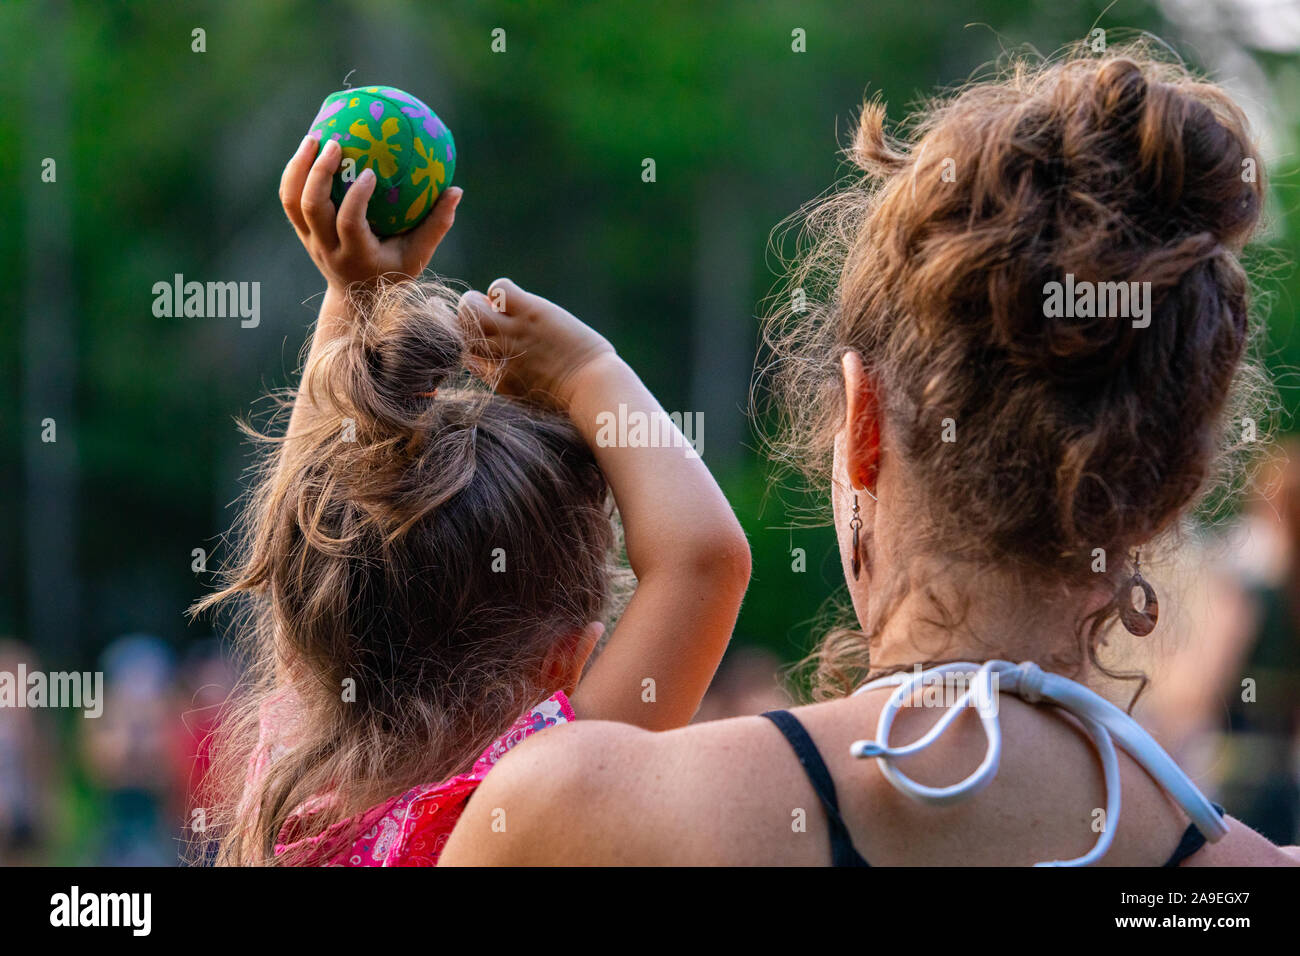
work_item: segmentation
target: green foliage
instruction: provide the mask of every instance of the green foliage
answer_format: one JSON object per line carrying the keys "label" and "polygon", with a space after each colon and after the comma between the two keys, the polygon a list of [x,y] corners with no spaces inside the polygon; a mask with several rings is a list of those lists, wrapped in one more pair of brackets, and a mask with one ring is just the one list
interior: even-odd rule
{"label": "green foliage", "polygon": [[[0,114],[0,139],[23,147],[4,156],[7,190],[0,191],[0,269],[12,303],[0,328],[0,579],[0,630],[24,636],[21,442],[28,433],[18,383],[42,369],[23,368],[24,190],[65,189],[74,227],[67,283],[74,297],[76,442],[80,493],[77,577],[85,595],[81,647],[89,653],[123,630],[146,630],[180,641],[207,629],[187,626],[181,612],[211,581],[189,571],[191,549],[221,552],[215,539],[231,522],[243,453],[233,423],[268,386],[287,385],[312,312],[298,306],[321,288],[278,207],[278,175],[326,92],[351,84],[388,83],[423,96],[453,130],[459,148],[457,182],[467,190],[460,223],[435,267],[478,288],[504,274],[561,302],[608,333],[670,408],[692,408],[691,344],[724,327],[698,309],[701,203],[721,181],[739,193],[748,216],[736,240],[752,256],[753,287],[738,291],[743,302],[758,303],[774,280],[763,257],[770,228],[836,180],[840,142],[863,95],[884,94],[895,118],[936,86],[958,83],[1004,48],[1031,41],[1044,52],[1084,35],[1105,4],[1026,4],[1018,0],[984,0],[975,26],[965,4],[907,2],[624,2],[439,4],[236,0],[201,4],[6,4],[0,7],[0,59],[15,87]],[[724,481],[754,546],[755,578],[737,636],[792,659],[807,645],[812,615],[841,578],[830,529],[788,531],[792,518],[765,490],[764,467],[748,449]],[[178,272],[188,279],[262,281],[263,323],[254,330],[229,320],[156,318],[150,289]],[[70,155],[59,157],[59,185],[43,187],[29,160],[53,132],[49,118],[22,108],[34,88],[57,73],[66,85]],[[1295,275],[1284,279],[1273,316],[1277,360],[1296,365],[1300,344],[1294,335]],[[1166,30],[1149,3],[1126,3],[1103,23]],[[1292,215],[1281,238],[1292,262],[1300,239]],[[807,572],[790,570],[795,546],[807,550]],[[191,30],[206,30],[206,53],[191,52]],[[791,52],[794,28],[806,30],[807,53]],[[492,30],[506,30],[506,53],[492,52]],[[641,182],[641,163],[656,161],[657,182]],[[752,353],[757,327],[751,322],[740,348]]]}

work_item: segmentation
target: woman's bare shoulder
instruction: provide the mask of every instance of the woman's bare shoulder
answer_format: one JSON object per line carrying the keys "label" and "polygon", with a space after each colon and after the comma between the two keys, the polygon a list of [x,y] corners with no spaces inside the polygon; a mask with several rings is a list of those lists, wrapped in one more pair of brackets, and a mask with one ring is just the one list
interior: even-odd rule
{"label": "woman's bare shoulder", "polygon": [[1228,816],[1230,830],[1219,842],[1207,845],[1184,862],[1182,866],[1300,866],[1300,847],[1279,847],[1240,821]]}
{"label": "woman's bare shoulder", "polygon": [[[591,721],[556,727],[521,744],[494,769],[470,803],[442,858],[443,863],[465,865],[766,865],[819,865],[829,861],[824,815],[792,751],[769,720],[749,716],[654,733],[626,725]],[[933,812],[892,793],[877,770],[847,756],[852,737],[870,723],[871,701],[838,701],[796,709],[826,757],[857,847],[870,859],[886,863],[945,863],[992,858],[1003,864],[1080,855],[1096,837],[1085,824],[1088,808],[1105,804],[1101,780],[1086,740],[1027,705],[1008,707],[1008,733],[1018,740],[996,781],[966,804],[948,811],[948,828],[933,827]],[[1154,865],[1176,845],[1186,823],[1158,787],[1134,766],[1126,774],[1125,812],[1110,863]],[[1300,865],[1299,850],[1278,847],[1234,820],[1228,837],[1197,852],[1186,864],[1218,866]],[[961,777],[982,752],[977,729],[967,728],[969,738],[926,764],[909,764],[906,771],[937,784]],[[953,847],[952,831],[964,834],[961,845]],[[1056,773],[1042,773],[1055,757]]]}
{"label": "woman's bare shoulder", "polygon": [[790,816],[785,801],[772,791],[771,752],[781,755],[766,736],[775,733],[768,722],[756,716],[691,725],[677,730],[654,733],[628,725],[598,721],[579,721],[547,730],[519,745],[493,769],[471,800],[440,860],[445,865],[548,865],[691,864],[769,862],[761,832],[770,829],[769,840],[790,831]]}

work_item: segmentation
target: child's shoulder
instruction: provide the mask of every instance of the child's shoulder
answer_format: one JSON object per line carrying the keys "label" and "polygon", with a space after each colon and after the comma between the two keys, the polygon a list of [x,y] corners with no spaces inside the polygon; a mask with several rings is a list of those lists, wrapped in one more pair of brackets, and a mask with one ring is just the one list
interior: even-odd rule
{"label": "child's shoulder", "polygon": [[[576,720],[567,696],[558,692],[521,715],[509,729],[486,748],[469,771],[446,780],[417,785],[389,801],[333,826],[320,836],[309,838],[308,845],[319,845],[324,851],[319,866],[434,866],[471,796],[498,761],[514,747],[540,730]],[[331,831],[356,833],[348,845],[336,850],[331,845]],[[294,844],[284,843],[277,846],[277,854],[290,849]]]}
{"label": "child's shoulder", "polygon": [[477,760],[471,773],[485,775],[505,753],[536,732],[549,727],[574,721],[576,717],[567,696],[562,692],[556,693],[520,716],[508,731],[490,745]]}

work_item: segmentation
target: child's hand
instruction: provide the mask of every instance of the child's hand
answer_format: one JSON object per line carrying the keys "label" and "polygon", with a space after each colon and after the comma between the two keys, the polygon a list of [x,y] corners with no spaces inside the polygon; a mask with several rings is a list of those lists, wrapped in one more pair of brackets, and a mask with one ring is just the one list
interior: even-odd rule
{"label": "child's hand", "polygon": [[398,274],[414,278],[423,272],[440,242],[450,229],[463,191],[454,186],[441,195],[428,217],[413,231],[381,241],[371,230],[366,219],[366,206],[377,185],[373,169],[363,170],[345,196],[336,214],[330,195],[333,176],[341,164],[342,151],[337,142],[329,139],[321,149],[316,139],[308,135],[285,168],[279,191],[284,210],[316,265],[331,287],[340,291],[355,282],[369,282],[385,275]]}
{"label": "child's hand", "polygon": [[541,297],[525,291],[504,277],[493,282],[486,294],[470,291],[461,298],[460,311],[463,319],[477,326],[482,335],[475,348],[476,354],[501,374],[496,386],[498,392],[521,396],[542,393],[562,409],[569,409],[582,372],[601,359],[615,356],[614,348],[604,337],[562,308]]}

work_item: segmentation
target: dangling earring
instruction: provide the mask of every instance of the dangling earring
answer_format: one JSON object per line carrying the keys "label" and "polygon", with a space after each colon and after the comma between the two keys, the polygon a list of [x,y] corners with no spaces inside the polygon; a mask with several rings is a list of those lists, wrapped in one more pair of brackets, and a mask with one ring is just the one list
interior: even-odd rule
{"label": "dangling earring", "polygon": [[850,527],[852,531],[852,552],[851,567],[853,576],[856,581],[859,577],[861,568],[860,541],[860,531],[862,524],[857,494],[854,495],[853,516],[850,523]]}
{"label": "dangling earring", "polygon": [[[1135,636],[1146,636],[1153,631],[1157,623],[1159,610],[1157,597],[1153,588],[1143,577],[1140,570],[1140,550],[1134,556],[1134,573],[1122,586],[1118,599],[1120,620],[1128,631]],[[1144,595],[1144,607],[1140,611],[1133,606],[1133,588],[1140,588]]]}

